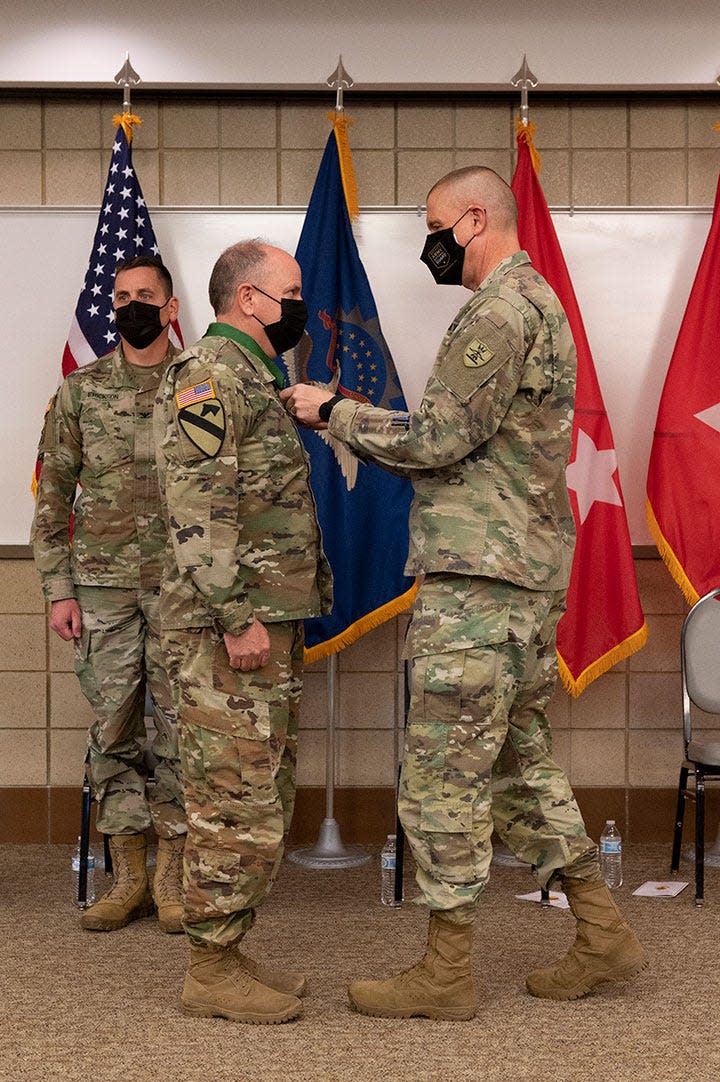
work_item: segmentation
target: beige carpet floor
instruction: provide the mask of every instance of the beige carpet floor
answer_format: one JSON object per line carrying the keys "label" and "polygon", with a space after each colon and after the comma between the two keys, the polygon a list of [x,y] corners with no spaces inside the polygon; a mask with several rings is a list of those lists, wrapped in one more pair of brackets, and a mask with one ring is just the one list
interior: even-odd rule
{"label": "beige carpet floor", "polygon": [[[561,1003],[535,1000],[524,992],[524,973],[559,956],[572,940],[573,923],[569,913],[517,900],[514,894],[534,889],[525,869],[496,866],[482,905],[474,957],[484,1005],[475,1021],[459,1023],[367,1019],[350,1011],[344,992],[354,977],[386,975],[412,962],[422,952],[426,915],[407,901],[399,911],[379,906],[378,851],[368,866],[351,871],[311,871],[287,862],[274,892],[245,944],[249,952],[305,969],[311,985],[303,1020],[281,1026],[259,1027],[184,1017],[177,1006],[186,955],[182,937],[162,935],[154,918],[141,921],[113,934],[82,933],[70,898],[69,847],[1,846],[0,851],[0,1081],[80,1082],[312,1082],[494,1082],[499,1079],[524,1082],[716,1082],[720,1074],[720,870],[708,871],[706,908],[695,909],[692,884],[675,899],[648,900],[630,896],[643,880],[668,878],[669,847],[629,847],[625,854],[625,884],[616,894],[649,950],[652,967],[632,984],[605,986],[579,1002]],[[691,880],[693,868],[685,863],[680,877]]]}

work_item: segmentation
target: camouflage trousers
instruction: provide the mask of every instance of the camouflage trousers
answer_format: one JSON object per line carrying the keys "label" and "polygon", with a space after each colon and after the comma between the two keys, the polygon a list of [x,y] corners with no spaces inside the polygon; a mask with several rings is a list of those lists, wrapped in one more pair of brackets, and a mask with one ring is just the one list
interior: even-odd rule
{"label": "camouflage trousers", "polygon": [[[183,834],[186,828],[176,723],[168,677],[160,654],[159,591],[100,587],[76,586],[76,596],[82,612],[82,635],[75,643],[75,669],[82,690],[96,717],[89,730],[86,768],[97,807],[97,827],[100,832],[113,835],[141,833],[152,824],[159,837],[168,838]],[[145,695],[147,687],[153,699],[156,733],[150,748],[155,759],[154,784],[146,787],[146,760]]]}
{"label": "camouflage trousers", "polygon": [[288,622],[266,625],[272,643],[269,664],[251,673],[231,669],[222,636],[213,628],[165,631],[163,645],[177,706],[188,828],[184,859],[185,896],[184,929],[195,944],[227,947],[239,941],[254,923],[255,911],[270,891],[279,869],[294,807],[297,741],[303,661],[303,623]]}
{"label": "camouflage trousers", "polygon": [[420,588],[406,641],[405,656],[412,660],[411,695],[398,808],[416,863],[422,902],[459,924],[472,921],[489,874],[493,828],[520,860],[534,866],[539,884],[546,885],[558,872],[588,880],[599,878],[596,846],[588,835],[565,773],[551,758],[551,735],[545,711],[556,684],[555,632],[564,608],[564,593],[541,592],[486,578],[448,574],[430,574]]}

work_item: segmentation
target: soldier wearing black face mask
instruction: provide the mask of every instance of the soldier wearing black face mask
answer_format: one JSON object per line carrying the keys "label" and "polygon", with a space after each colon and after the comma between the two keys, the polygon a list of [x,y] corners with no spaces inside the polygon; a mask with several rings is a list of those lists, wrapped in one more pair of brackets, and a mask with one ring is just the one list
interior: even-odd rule
{"label": "soldier wearing black face mask", "polygon": [[[43,461],[33,533],[34,553],[46,598],[51,603],[50,626],[63,640],[74,642],[76,674],[96,717],[89,730],[87,768],[97,806],[97,829],[109,836],[116,879],[109,893],[84,912],[80,923],[88,930],[110,931],[151,912],[155,901],[163,931],[179,933],[182,907],[181,859],[186,827],[175,722],[168,679],[160,656],[158,608],[161,558],[168,538],[161,511],[152,434],[152,404],[168,364],[178,351],[169,341],[170,324],[179,311],[169,272],[158,259],[139,257],[122,264],[116,273],[113,309],[120,342],[111,353],[71,373],[56,394],[46,417],[40,448]],[[143,762],[145,685],[149,689],[155,706],[157,736],[153,745],[156,784],[146,792]],[[145,829],[152,824],[160,840],[152,897],[145,866]],[[75,515],[71,547],[69,526],[71,513]]]}
{"label": "soldier wearing black face mask", "polygon": [[298,713],[302,681],[303,619],[327,612],[331,604],[330,570],[325,559],[309,481],[309,463],[296,427],[279,400],[284,378],[275,358],[301,340],[307,316],[299,264],[287,251],[256,241],[243,241],[222,252],[212,271],[208,291],[215,318],[199,341],[170,363],[155,409],[158,473],[171,534],[161,589],[163,653],[170,668],[177,709],[188,815],[183,923],[191,952],[181,1000],[186,1013],[197,1016],[223,1016],[242,1023],[277,1023],[300,1016],[306,981],[301,972],[271,966],[238,950],[278,872],[294,804]]}

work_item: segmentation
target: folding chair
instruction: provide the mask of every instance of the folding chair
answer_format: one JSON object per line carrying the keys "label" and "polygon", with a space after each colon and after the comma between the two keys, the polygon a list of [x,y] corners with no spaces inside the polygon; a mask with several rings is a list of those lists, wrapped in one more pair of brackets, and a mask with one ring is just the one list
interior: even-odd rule
{"label": "folding chair", "polygon": [[[705,781],[720,778],[720,736],[717,732],[699,735],[693,731],[693,706],[709,714],[718,714],[718,726],[720,730],[720,588],[716,588],[705,595],[692,607],[684,622],[681,635],[681,667],[684,747],[685,755],[680,771],[671,863],[671,870],[676,871],[679,866],[685,805],[687,799],[695,799],[695,904],[702,907],[704,900]],[[694,778],[694,786],[688,785],[688,778]]]}

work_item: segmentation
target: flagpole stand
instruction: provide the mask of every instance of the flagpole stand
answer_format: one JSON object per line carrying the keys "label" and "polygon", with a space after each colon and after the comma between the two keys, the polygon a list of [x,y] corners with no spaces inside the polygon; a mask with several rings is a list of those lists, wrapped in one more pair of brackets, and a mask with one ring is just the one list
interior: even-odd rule
{"label": "flagpole stand", "polygon": [[301,848],[288,853],[289,860],[302,866],[315,869],[341,869],[361,866],[370,860],[370,854],[358,846],[345,846],[341,839],[340,828],[334,817],[334,791],[335,731],[337,716],[337,655],[332,654],[328,662],[327,684],[328,692],[328,721],[326,733],[326,815],[320,827],[318,839],[313,847]]}

